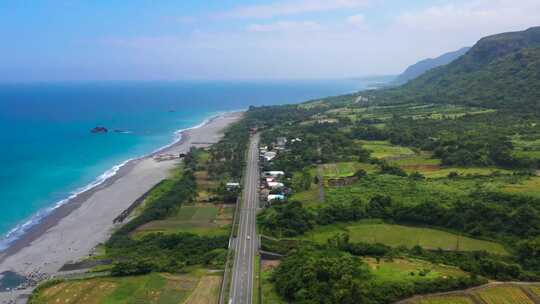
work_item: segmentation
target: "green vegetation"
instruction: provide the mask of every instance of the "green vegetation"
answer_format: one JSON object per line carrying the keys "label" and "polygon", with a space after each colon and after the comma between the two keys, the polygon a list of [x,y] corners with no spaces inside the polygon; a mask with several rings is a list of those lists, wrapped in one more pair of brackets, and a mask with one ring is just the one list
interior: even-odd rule
{"label": "green vegetation", "polygon": [[333,249],[326,249],[304,248],[289,254],[274,271],[271,277],[271,281],[279,295],[290,302],[301,303],[391,303],[399,299],[418,293],[423,293],[427,291],[443,291],[453,289],[457,287],[473,286],[484,282],[476,278],[470,277],[456,269],[437,267],[427,263],[402,260],[396,260],[392,262],[372,265],[368,265],[360,259],[344,252]]}
{"label": "green vegetation", "polygon": [[435,297],[423,299],[413,302],[416,304],[474,304],[473,300],[470,298],[466,296],[441,296],[439,297]]}
{"label": "green vegetation", "polygon": [[530,289],[532,293],[533,291],[533,295],[534,293],[535,295],[540,297],[540,286],[531,286]]}
{"label": "green vegetation", "polygon": [[271,279],[275,266],[268,262],[263,262],[263,267],[261,277],[263,303],[281,304],[285,304],[286,302],[280,298],[280,297],[271,281]]}
{"label": "green vegetation", "polygon": [[402,147],[394,145],[387,141],[359,141],[360,144],[367,150],[371,152],[371,156],[377,158],[381,159],[394,158],[401,158],[411,156],[416,153],[410,149],[406,147]]}
{"label": "green vegetation", "polygon": [[422,281],[440,278],[455,277],[466,277],[467,274],[455,267],[447,266],[443,266],[417,259],[405,259],[403,258],[387,260],[377,260],[372,258],[364,259],[364,261],[368,266],[375,282],[383,283],[388,282],[399,282]]}
{"label": "green vegetation", "polygon": [[540,177],[532,177],[522,181],[518,183],[509,184],[504,186],[503,191],[510,193],[521,194],[531,196],[536,198],[540,198]]}
{"label": "green vegetation", "polygon": [[345,232],[348,233],[350,241],[376,244],[379,243],[394,247],[404,246],[410,248],[417,246],[427,249],[440,249],[450,251],[485,251],[497,254],[508,254],[502,245],[492,242],[474,239],[448,232],[429,228],[421,228],[387,224],[367,221],[363,222],[348,224],[338,224],[318,227],[305,235],[303,239],[312,240],[321,243],[325,243],[336,234]]}
{"label": "green vegetation", "polygon": [[[42,288],[39,292],[33,295],[30,303],[35,304],[80,303],[80,304],[103,303],[117,304],[124,303],[156,303],[171,304],[184,303],[195,289],[202,274],[195,272],[189,274],[175,275],[153,273],[148,275],[117,278],[100,278],[81,280],[65,281],[46,288]],[[200,302],[209,304],[214,302]]]}
{"label": "green vegetation", "polygon": [[538,39],[540,28],[536,27],[523,32],[507,33],[495,35],[481,39],[468,53],[450,64],[431,70],[418,78],[399,88],[379,93],[387,98],[401,101],[408,100],[442,103],[454,103],[508,109],[513,111],[534,112],[538,113],[538,88],[540,57],[540,46]]}
{"label": "green vegetation", "polygon": [[497,286],[495,287],[491,287],[481,290],[475,293],[486,303],[489,304],[534,304],[534,302],[528,297],[526,293],[522,291],[519,287],[509,286]]}
{"label": "green vegetation", "polygon": [[184,206],[174,215],[164,220],[153,221],[138,228],[135,232],[136,239],[151,233],[157,233],[172,234],[182,232],[186,232],[204,236],[227,236],[230,232],[230,227],[233,217],[234,207],[225,205],[204,204]]}
{"label": "green vegetation", "polygon": [[376,165],[372,164],[357,162],[343,162],[339,163],[333,163],[325,164],[321,165],[322,170],[324,177],[329,178],[345,177],[354,175],[359,170],[363,170],[368,173],[372,173],[376,171],[377,167]]}

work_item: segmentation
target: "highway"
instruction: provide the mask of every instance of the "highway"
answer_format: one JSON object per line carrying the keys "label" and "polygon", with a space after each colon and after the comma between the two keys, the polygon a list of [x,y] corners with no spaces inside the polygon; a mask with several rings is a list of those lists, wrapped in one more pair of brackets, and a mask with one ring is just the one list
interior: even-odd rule
{"label": "highway", "polygon": [[254,278],[254,261],[256,252],[258,248],[256,233],[256,210],[258,206],[259,196],[258,190],[259,184],[258,149],[259,135],[256,135],[251,138],[246,163],[246,169],[244,181],[238,230],[237,236],[234,242],[234,262],[232,272],[232,277],[229,304],[251,304],[253,300]]}

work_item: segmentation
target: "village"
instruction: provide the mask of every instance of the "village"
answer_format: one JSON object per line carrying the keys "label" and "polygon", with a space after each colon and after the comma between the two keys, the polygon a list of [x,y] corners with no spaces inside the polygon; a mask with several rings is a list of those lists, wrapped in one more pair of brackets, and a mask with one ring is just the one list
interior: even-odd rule
{"label": "village", "polygon": [[[260,186],[260,197],[261,207],[268,207],[274,204],[286,202],[288,196],[292,195],[292,190],[286,186],[286,172],[279,170],[270,170],[266,171],[263,169],[272,167],[273,160],[281,153],[286,152],[288,140],[284,137],[279,137],[269,146],[259,146],[259,156],[260,160],[259,164],[261,169]],[[301,138],[295,138],[290,141],[292,142],[301,141]]]}

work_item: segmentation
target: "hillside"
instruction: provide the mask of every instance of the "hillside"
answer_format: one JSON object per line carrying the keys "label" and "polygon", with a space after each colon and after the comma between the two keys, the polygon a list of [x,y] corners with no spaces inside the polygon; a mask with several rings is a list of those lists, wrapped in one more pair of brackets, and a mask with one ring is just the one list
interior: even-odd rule
{"label": "hillside", "polygon": [[455,51],[446,53],[438,57],[434,58],[425,59],[418,62],[410,66],[392,82],[396,85],[401,85],[406,83],[411,80],[415,79],[423,74],[428,71],[441,66],[446,65],[450,63],[465,54],[471,47],[465,47]]}
{"label": "hillside", "polygon": [[535,27],[524,31],[499,34],[483,38],[466,54],[448,65],[434,69],[401,87],[377,92],[369,93],[385,101],[398,101],[402,102],[411,101],[462,104],[492,108],[522,109],[527,111],[534,110],[540,113],[540,27]]}

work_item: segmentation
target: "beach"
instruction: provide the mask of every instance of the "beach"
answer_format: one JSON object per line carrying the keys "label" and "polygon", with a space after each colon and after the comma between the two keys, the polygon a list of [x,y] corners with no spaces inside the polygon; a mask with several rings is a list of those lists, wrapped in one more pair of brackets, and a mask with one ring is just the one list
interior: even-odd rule
{"label": "beach", "polygon": [[[148,156],[128,161],[118,170],[116,174],[98,186],[80,194],[72,200],[56,209],[40,223],[32,228],[21,238],[0,255],[0,273],[11,271],[23,276],[33,275],[44,278],[55,276],[64,264],[77,261],[88,256],[97,245],[106,241],[115,227],[114,219],[147,192],[151,188],[169,175],[171,170],[178,164],[178,160],[157,161],[153,158],[158,154],[173,154],[186,153],[191,146],[204,147],[216,142],[222,137],[224,129],[242,116],[242,112],[231,112],[214,117],[196,128],[188,129],[181,132],[181,140]],[[17,295],[29,293],[30,289],[14,292],[0,292],[0,303],[7,303]]]}

